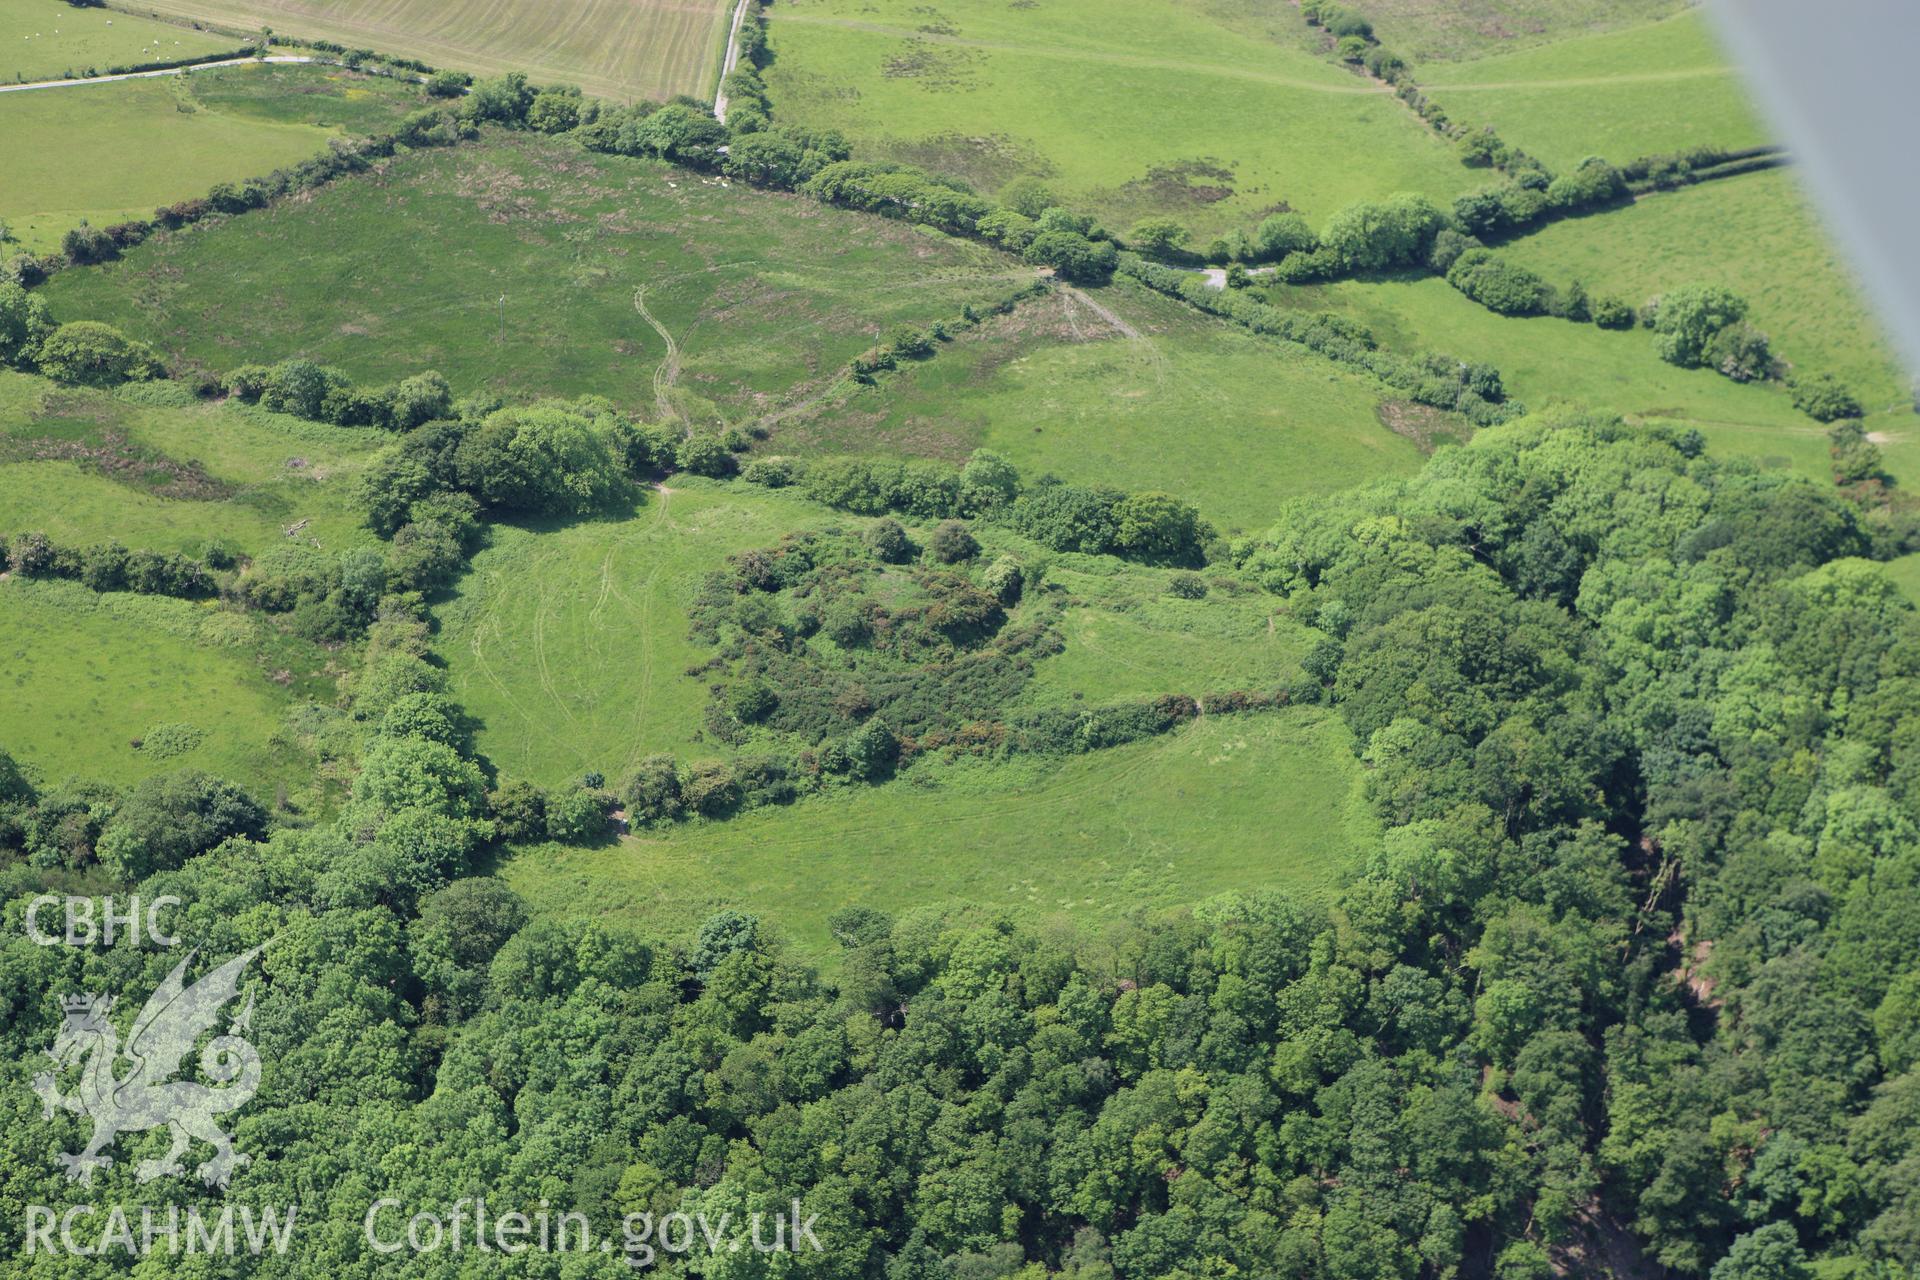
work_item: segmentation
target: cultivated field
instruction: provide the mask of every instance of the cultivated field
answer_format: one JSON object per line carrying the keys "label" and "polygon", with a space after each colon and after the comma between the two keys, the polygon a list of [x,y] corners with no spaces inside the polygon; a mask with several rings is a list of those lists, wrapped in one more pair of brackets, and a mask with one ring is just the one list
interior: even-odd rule
{"label": "cultivated field", "polygon": [[57,315],[109,320],[186,362],[221,371],[247,361],[307,355],[376,382],[432,368],[444,373],[460,395],[489,389],[507,395],[598,393],[647,416],[753,420],[787,397],[831,386],[851,359],[895,323],[957,317],[965,304],[990,305],[1032,282],[1033,270],[974,245],[904,225],[624,158],[597,156],[562,141],[505,137],[455,150],[415,153],[373,175],[330,185],[304,200],[151,240],[114,265],[56,276],[45,292]]}
{"label": "cultivated field", "polygon": [[146,0],[145,7],[162,14],[202,19],[250,30],[265,26],[288,36],[319,38],[482,74],[520,71],[539,82],[575,84],[592,94],[617,100],[664,99],[678,93],[711,97],[732,9],[723,0]]}
{"label": "cultivated field", "polygon": [[1018,175],[1034,175],[1122,230],[1139,217],[1162,212],[1185,220],[1203,240],[1285,206],[1317,218],[1354,199],[1410,188],[1451,195],[1476,181],[1439,141],[1389,95],[1306,48],[1302,21],[1290,5],[1262,6],[1241,0],[1205,9],[1157,0],[1119,7],[1078,0],[1024,6],[977,0],[911,4],[904,0],[801,0],[770,10],[771,65],[765,75],[780,119],[842,128],[865,154],[898,159],[967,178],[988,194]]}
{"label": "cultivated field", "polygon": [[944,908],[975,916],[1078,917],[1089,923],[1196,900],[1231,889],[1286,887],[1310,893],[1330,887],[1369,848],[1375,833],[1354,794],[1359,769],[1345,725],[1325,711],[1302,708],[1265,716],[1208,718],[1166,737],[1056,763],[1027,760],[917,765],[914,778],[878,789],[861,789],[599,848],[536,847],[524,850],[500,872],[537,910],[563,916],[598,915],[656,928],[744,902],[811,958],[831,959],[826,917],[848,903],[886,903],[892,912]]}
{"label": "cultivated field", "polygon": [[1702,11],[1689,10],[1664,20],[1600,34],[1576,36],[1523,51],[1459,63],[1415,66],[1415,76],[1456,122],[1470,126],[1493,125],[1504,139],[1525,149],[1555,169],[1571,168],[1588,155],[1599,154],[1618,164],[1642,155],[1675,151],[1698,145],[1742,148],[1772,141],[1755,114],[1744,83],[1719,46],[1717,36]]}
{"label": "cultivated field", "polygon": [[237,51],[242,42],[232,37],[101,8],[71,6],[59,0],[0,0],[0,83],[27,82],[106,73],[111,68],[186,60],[218,53]]}
{"label": "cultivated field", "polygon": [[1361,9],[1373,23],[1377,36],[1392,49],[1419,65],[1431,61],[1469,59],[1652,21],[1683,11],[1694,0],[1369,0]]}
{"label": "cultivated field", "polygon": [[[1383,419],[1380,385],[1123,281],[1096,293],[1057,291],[961,335],[931,358],[779,421],[763,450],[779,453],[872,453],[961,459],[983,445],[1010,458],[1028,474],[1054,473],[1077,481],[1188,493],[1222,529],[1263,529],[1282,498],[1341,489],[1376,476],[1412,472],[1422,458],[1419,444],[1382,424],[1402,421],[1389,406]],[[1101,312],[1109,313],[1131,332],[1117,329]]]}
{"label": "cultivated field", "polygon": [[1579,276],[1595,291],[1619,294],[1637,305],[1663,289],[1695,282],[1726,285],[1750,302],[1752,322],[1772,336],[1777,354],[1804,370],[1831,372],[1847,381],[1870,411],[1892,410],[1911,419],[1910,393],[1882,328],[1792,170],[1774,170],[1717,180],[1641,199],[1632,206],[1597,217],[1554,223],[1501,249],[1506,256],[1560,283]]}
{"label": "cultivated field", "polygon": [[316,68],[245,66],[177,76],[0,94],[0,214],[26,250],[53,251],[66,231],[84,221],[99,226],[152,215],[155,206],[205,194],[212,185],[261,175],[318,153],[343,130],[375,126],[402,113],[404,102],[419,103],[420,91],[367,77]]}

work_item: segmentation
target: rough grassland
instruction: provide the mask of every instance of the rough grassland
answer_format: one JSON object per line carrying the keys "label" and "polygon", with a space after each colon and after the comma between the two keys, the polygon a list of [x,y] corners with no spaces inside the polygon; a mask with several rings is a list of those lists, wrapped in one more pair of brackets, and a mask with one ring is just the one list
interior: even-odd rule
{"label": "rough grassland", "polygon": [[1586,33],[1600,32],[1664,17],[1683,10],[1691,0],[1371,0],[1357,7],[1372,20],[1377,36],[1392,49],[1415,62],[1479,57],[1504,50],[1529,47]]}
{"label": "rough grassland", "polygon": [[1167,572],[1106,557],[1072,556],[1047,566],[1045,581],[1066,592],[1062,652],[1040,663],[1022,701],[1034,706],[1108,702],[1156,696],[1174,690],[1197,694],[1235,689],[1270,689],[1299,678],[1299,663],[1321,638],[1276,610],[1280,602],[1265,591],[1234,580],[1229,571],[1208,571],[1209,592],[1204,600],[1183,599],[1167,594]]}
{"label": "rough grassland", "polygon": [[143,0],[143,6],[159,13],[202,19],[247,29],[266,26],[289,36],[320,38],[483,74],[520,70],[536,81],[573,83],[594,94],[622,100],[712,93],[730,10],[723,0]]}
{"label": "rough grassland", "polygon": [[1565,40],[1529,50],[1457,64],[1415,68],[1417,77],[1455,120],[1467,125],[1493,125],[1505,140],[1520,146],[1555,168],[1570,168],[1587,155],[1600,154],[1618,163],[1643,155],[1711,143],[1735,149],[1771,141],[1755,114],[1740,75],[1727,60],[1706,17],[1696,9],[1650,25]]}
{"label": "rough grassland", "polygon": [[370,75],[335,66],[254,63],[194,70],[184,82],[197,105],[224,114],[267,121],[302,123],[364,135],[388,131],[408,114],[426,105],[426,95],[418,84],[390,77]]}
{"label": "rough grassland", "polygon": [[1503,248],[1502,253],[1560,283],[1579,276],[1595,291],[1617,293],[1637,305],[1665,289],[1690,282],[1726,285],[1750,301],[1754,323],[1771,335],[1777,354],[1805,371],[1829,371],[1845,379],[1871,411],[1894,409],[1911,424],[1911,398],[1889,341],[1792,172],[1775,170],[1714,181],[1640,200],[1631,207],[1588,218],[1561,222]]}
{"label": "rough grassland", "polygon": [[[121,593],[99,595],[75,583],[10,580],[0,581],[0,745],[49,783],[76,777],[123,783],[160,771],[193,766],[236,780],[271,800],[275,783],[299,783],[307,768],[298,754],[271,741],[294,695],[272,677],[276,646],[255,622],[208,605]],[[131,745],[159,726],[191,725],[190,750],[163,755]]]}
{"label": "rough grassland", "polygon": [[307,198],[155,238],[112,265],[57,275],[45,289],[58,317],[107,319],[179,359],[215,369],[306,354],[373,383],[437,368],[461,395],[489,390],[508,396],[597,393],[650,417],[755,419],[786,396],[833,383],[849,360],[895,323],[957,316],[965,304],[993,304],[1032,281],[1033,270],[986,249],[897,222],[836,210],[796,197],[763,193],[648,162],[594,155],[562,141],[502,134],[478,144],[406,156],[371,174],[331,184]]}
{"label": "rough grassland", "polygon": [[[196,767],[241,781],[267,800],[282,783],[299,797],[313,778],[305,754],[274,739],[288,709],[301,699],[334,700],[335,657],[259,617],[209,603],[91,591],[76,583],[0,577],[0,744],[50,783],[77,776],[121,784],[164,769]],[[286,543],[288,531],[331,552],[371,540],[348,496],[349,484],[379,439],[233,406],[131,402],[107,393],[61,388],[27,375],[0,372],[0,534],[41,531],[65,546],[117,541],[129,548],[202,554],[213,541],[250,556]],[[170,755],[130,745],[157,727],[187,725],[187,750]],[[154,400],[181,389],[163,385],[124,392]]]}
{"label": "rough grassland", "polygon": [[1352,200],[1411,189],[1451,195],[1476,181],[1413,116],[1377,87],[1302,47],[1300,18],[1292,7],[1230,0],[1213,7],[1159,0],[1116,6],[1081,0],[1010,6],[1001,0],[800,0],[771,9],[769,87],[780,119],[844,129],[862,155],[894,157],[967,178],[988,193],[1020,174],[1035,174],[1120,229],[1150,212],[1179,216],[1205,239],[1287,204],[1317,219]]}
{"label": "rough grassland", "polygon": [[[1122,280],[1094,294],[1057,291],[966,333],[931,357],[866,388],[855,388],[777,424],[765,449],[777,453],[875,453],[959,459],[982,445],[1002,453],[1032,476],[1048,471],[1078,481],[1135,489],[1164,489],[1190,497],[1221,528],[1265,528],[1278,501],[1297,495],[1335,491],[1380,475],[1412,472],[1422,459],[1419,446],[1382,425],[1379,386],[1321,359],[1250,334]],[[1108,310],[1138,336],[1128,337],[1091,308]]]}
{"label": "rough grassland", "polygon": [[1211,717],[1166,737],[1056,763],[1024,760],[933,765],[901,782],[806,800],[795,805],[593,849],[542,847],[525,850],[501,872],[540,911],[563,915],[611,915],[643,927],[700,917],[727,904],[750,908],[812,958],[831,958],[825,919],[841,906],[864,901],[901,912],[919,907],[1090,921],[1194,901],[1231,889],[1285,887],[1309,893],[1329,887],[1365,850],[1372,829],[1354,799],[1358,770],[1346,727],[1329,712],[1302,708],[1265,716]]}
{"label": "rough grassland", "polygon": [[[155,206],[203,194],[215,184],[264,174],[319,152],[346,126],[376,123],[400,112],[395,99],[420,95],[386,84],[373,88],[371,78],[306,68],[247,66],[189,75],[0,94],[0,218],[29,251],[54,251],[65,232],[84,220],[98,226],[151,216]],[[209,96],[198,97],[203,76]]]}
{"label": "rough grassland", "polygon": [[284,542],[291,527],[299,539],[334,551],[372,541],[349,497],[352,479],[384,439],[373,433],[329,428],[240,406],[190,404],[178,407],[138,404],[100,392],[65,389],[26,375],[0,372],[0,533],[39,530],[64,545],[115,539],[131,548],[200,553],[214,540],[239,553],[256,554]]}
{"label": "rough grassland", "polygon": [[238,49],[238,39],[101,8],[75,8],[59,0],[0,0],[0,82],[8,83],[67,78],[105,72],[111,67],[185,60]]}

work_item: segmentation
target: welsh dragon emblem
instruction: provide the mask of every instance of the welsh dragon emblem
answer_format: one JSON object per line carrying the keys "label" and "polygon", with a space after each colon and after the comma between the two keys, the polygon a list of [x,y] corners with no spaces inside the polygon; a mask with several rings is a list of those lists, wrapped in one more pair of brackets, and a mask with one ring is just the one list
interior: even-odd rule
{"label": "welsh dragon emblem", "polygon": [[[237,994],[240,976],[261,949],[256,948],[224,964],[188,988],[182,980],[194,953],[189,953],[154,992],[134,1022],[124,1047],[109,1019],[114,1000],[90,995],[63,997],[64,1022],[50,1053],[57,1071],[39,1074],[33,1084],[49,1118],[58,1108],[91,1117],[95,1129],[83,1152],[60,1156],[69,1178],[90,1186],[94,1171],[112,1163],[103,1153],[119,1135],[168,1127],[173,1141],[163,1157],[141,1161],[135,1173],[141,1183],[185,1172],[180,1160],[194,1138],[213,1146],[215,1154],[195,1171],[208,1186],[223,1188],[250,1157],[238,1154],[214,1117],[241,1107],[255,1095],[261,1078],[261,1061],[254,1047],[239,1034],[249,1029],[251,998],[227,1031],[208,1042],[198,1058],[202,1074],[221,1088],[177,1079],[186,1056]],[[78,1065],[82,1068],[73,1094],[60,1093],[56,1075]],[[123,1074],[116,1074],[117,1064],[131,1063]]]}

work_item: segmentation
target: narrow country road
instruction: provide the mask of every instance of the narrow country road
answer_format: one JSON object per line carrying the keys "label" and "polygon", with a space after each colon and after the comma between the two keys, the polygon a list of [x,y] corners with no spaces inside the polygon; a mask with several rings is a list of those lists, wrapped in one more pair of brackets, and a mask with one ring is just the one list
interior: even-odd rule
{"label": "narrow country road", "polygon": [[203,69],[242,65],[255,62],[304,64],[314,62],[315,58],[292,55],[275,55],[262,58],[243,57],[189,64],[155,70],[70,79],[50,80],[0,86],[1,93],[123,81],[132,79],[161,77],[181,74]]}
{"label": "narrow country road", "polygon": [[719,83],[716,88],[713,114],[718,121],[725,124],[729,104],[724,85],[725,79],[736,67],[739,55],[738,38],[748,5],[753,0],[737,0],[732,17]]}

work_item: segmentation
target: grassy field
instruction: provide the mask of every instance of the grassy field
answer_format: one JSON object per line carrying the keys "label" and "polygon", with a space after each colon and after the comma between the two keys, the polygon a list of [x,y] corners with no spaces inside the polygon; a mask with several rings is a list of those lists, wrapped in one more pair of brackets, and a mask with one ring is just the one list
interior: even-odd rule
{"label": "grassy field", "polygon": [[238,50],[241,42],[235,38],[101,8],[77,8],[58,0],[0,0],[0,84],[103,74],[110,68],[183,60]]}
{"label": "grassy field", "polygon": [[323,39],[482,74],[522,71],[536,81],[576,84],[591,94],[626,101],[642,98],[664,99],[680,92],[711,97],[732,9],[723,0],[145,0],[143,7],[162,14],[205,20],[250,30],[266,26],[283,35]]}
{"label": "grassy field", "polygon": [[[30,582],[12,578],[0,582],[0,746],[48,783],[78,777],[121,783],[170,769],[197,767],[241,782],[271,800],[275,784],[299,785],[310,767],[299,753],[272,741],[295,695],[273,675],[288,655],[284,643],[244,616],[202,604],[122,593],[102,595],[68,582]],[[184,733],[155,736],[188,749],[169,752],[132,744],[166,726],[190,726]]]}
{"label": "grassy field", "polygon": [[896,158],[967,178],[989,194],[1017,175],[1039,175],[1076,204],[1124,228],[1152,212],[1178,216],[1204,239],[1289,205],[1318,220],[1349,201],[1410,188],[1451,195],[1476,181],[1437,139],[1391,97],[1304,47],[1302,21],[1292,6],[1228,0],[1209,6],[1154,0],[1119,7],[1081,0],[1019,5],[987,0],[911,4],[903,0],[800,0],[771,9],[769,87],[780,119],[842,128],[864,155]]}
{"label": "grassy field", "polygon": [[1455,121],[1472,126],[1492,124],[1504,139],[1527,150],[1554,168],[1567,168],[1596,153],[1619,164],[1637,156],[1705,144],[1737,148],[1771,141],[1754,113],[1743,82],[1725,57],[1703,12],[1688,10],[1665,20],[1461,63],[1415,67],[1416,76]]}
{"label": "grassy field", "polygon": [[[1414,442],[1383,427],[1377,385],[1122,280],[1095,295],[1057,291],[963,334],[933,357],[867,388],[852,388],[778,424],[764,449],[778,453],[878,453],[959,459],[982,445],[1002,453],[1032,476],[1049,471],[1074,480],[1126,488],[1165,489],[1188,496],[1221,528],[1264,529],[1278,501],[1295,495],[1337,490],[1379,476],[1417,469],[1422,454]],[[1138,335],[1131,338],[1092,309],[1097,304]]]}
{"label": "grassy field", "polygon": [[1166,737],[1056,763],[1026,760],[927,765],[902,781],[805,800],[796,805],[592,849],[549,846],[525,850],[501,872],[542,913],[614,916],[625,922],[671,929],[727,904],[752,909],[811,957],[830,957],[825,917],[849,903],[879,904],[895,911],[944,906],[977,914],[1108,920],[1140,910],[1192,902],[1229,889],[1284,887],[1308,893],[1325,890],[1364,850],[1373,831],[1354,795],[1358,769],[1344,724],[1327,712],[1305,707],[1280,714],[1208,718]]}
{"label": "grassy field", "polygon": [[481,749],[507,774],[549,784],[565,782],[593,768],[613,778],[652,751],[693,751],[707,697],[705,686],[682,672],[708,655],[689,640],[686,608],[701,579],[732,552],[776,542],[787,530],[835,523],[831,514],[798,500],[688,478],[675,480],[672,492],[650,494],[646,505],[629,519],[581,522],[557,527],[494,526],[491,545],[477,555],[452,600],[436,609],[442,627],[438,648],[448,664],[454,695],[482,724]]}
{"label": "grassy field", "polygon": [[[1561,400],[1641,418],[1671,420],[1698,427],[1716,450],[1744,454],[1768,466],[1791,468],[1823,482],[1830,479],[1824,428],[1795,410],[1781,387],[1736,383],[1708,370],[1681,370],[1658,359],[1646,330],[1613,331],[1546,317],[1503,317],[1478,306],[1437,277],[1407,281],[1352,281],[1323,286],[1269,286],[1262,294],[1279,306],[1340,312],[1372,328],[1385,347],[1438,350],[1462,359],[1491,362],[1503,371],[1509,393],[1536,409]],[[1920,474],[1920,456],[1909,457],[1905,442],[1882,446],[1891,470]]]}
{"label": "grassy field", "polygon": [[169,77],[0,94],[0,169],[8,178],[0,188],[0,218],[27,250],[55,250],[65,232],[84,220],[98,226],[151,216],[155,206],[203,194],[215,184],[264,174],[319,152],[345,126],[399,115],[401,98],[418,100],[418,91],[356,75],[307,68],[247,66]]}
{"label": "grassy field", "polygon": [[1298,677],[1298,665],[1320,636],[1275,612],[1276,599],[1261,590],[1235,581],[1229,571],[1209,573],[1210,591],[1204,600],[1186,600],[1166,593],[1167,573],[1107,557],[1074,556],[1047,566],[1045,580],[1067,594],[1062,617],[1063,651],[1039,664],[1022,702],[1034,706],[1108,702],[1151,697],[1175,690],[1196,694],[1234,689],[1269,689]]}
{"label": "grassy field", "polygon": [[1900,589],[1916,606],[1920,606],[1920,553],[1915,553],[1895,560],[1887,564],[1886,571]]}
{"label": "grassy field", "polygon": [[[283,785],[299,803],[316,798],[312,758],[276,737],[290,708],[303,699],[334,700],[340,659],[259,617],[209,603],[88,590],[75,582],[22,580],[0,579],[0,744],[51,783],[78,776],[122,784],[165,769],[196,767],[238,780],[269,801]],[[214,542],[251,556],[284,544],[289,534],[332,551],[372,541],[349,497],[352,479],[382,439],[236,406],[171,402],[182,389],[165,384],[112,394],[63,388],[21,373],[0,373],[0,533],[38,531],[69,547],[114,540],[130,548],[202,554]],[[179,752],[132,744],[137,740],[183,745]]]}
{"label": "grassy field", "polygon": [[1369,0],[1360,10],[1373,22],[1378,39],[1416,64],[1438,61],[1469,59],[1656,20],[1683,10],[1693,0]]}
{"label": "grassy field", "polygon": [[197,554],[216,539],[235,551],[254,555],[285,540],[287,529],[298,526],[297,536],[335,551],[372,540],[349,497],[351,481],[372,451],[386,441],[373,433],[340,430],[240,406],[191,404],[178,407],[138,404],[105,393],[61,388],[27,375],[0,372],[0,532],[40,530],[64,545],[115,539],[130,547]]}
{"label": "grassy field", "polygon": [[57,316],[108,319],[182,360],[222,370],[247,361],[307,354],[371,382],[438,368],[461,394],[490,390],[509,395],[600,393],[649,416],[751,420],[789,396],[832,384],[849,360],[896,322],[956,317],[965,303],[994,304],[1032,280],[1032,269],[985,249],[912,226],[755,191],[642,161],[593,155],[565,142],[508,134],[456,150],[415,153],[370,176],[329,185],[308,199],[150,240],[116,264],[59,274],[45,289]]}
{"label": "grassy field", "polygon": [[[685,671],[704,662],[711,650],[689,639],[687,609],[702,578],[731,553],[776,542],[785,531],[866,524],[802,499],[745,485],[678,477],[629,517],[541,527],[498,526],[451,599],[435,609],[454,694],[481,723],[480,746],[504,773],[551,785],[594,770],[616,779],[649,753],[724,754],[719,744],[701,742],[707,687]],[[1031,598],[1033,608],[1063,607],[1065,652],[1043,660],[1023,697],[1035,705],[1082,699],[1101,702],[1168,693],[1268,687],[1293,673],[1312,639],[1272,612],[1270,599],[1225,581],[1202,602],[1167,598],[1167,571],[1123,564],[1113,558],[1046,554],[998,529],[980,527],[989,555],[1010,549],[1057,588]]]}
{"label": "grassy field", "polygon": [[1552,224],[1501,249],[1504,254],[1561,284],[1578,276],[1594,291],[1620,294],[1636,305],[1664,289],[1687,283],[1714,283],[1729,287],[1750,301],[1752,322],[1771,335],[1777,355],[1805,370],[1831,372],[1845,379],[1870,409],[1912,421],[1910,392],[1886,336],[1792,171],[1773,170],[1714,181],[1642,199],[1629,208]]}

